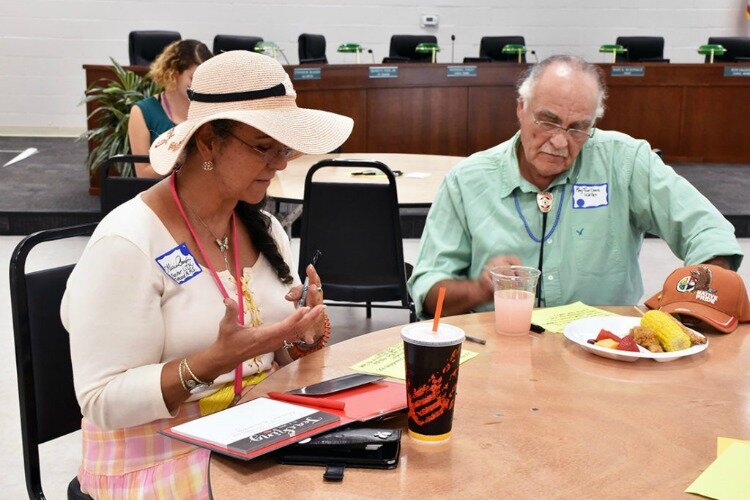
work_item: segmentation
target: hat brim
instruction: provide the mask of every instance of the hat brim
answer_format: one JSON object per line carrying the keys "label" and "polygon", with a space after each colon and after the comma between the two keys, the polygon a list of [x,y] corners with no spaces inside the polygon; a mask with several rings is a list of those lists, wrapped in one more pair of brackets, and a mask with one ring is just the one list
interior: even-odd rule
{"label": "hat brim", "polygon": [[191,137],[200,126],[211,121],[225,119],[241,122],[259,130],[288,147],[304,154],[322,154],[330,152],[345,142],[353,128],[353,119],[326,111],[292,107],[285,109],[236,110],[220,112],[193,120],[188,120],[159,136],[151,146],[149,153],[151,165],[155,172],[164,175],[170,173]]}
{"label": "hat brim", "polygon": [[693,317],[708,324],[717,330],[726,333],[731,333],[738,327],[738,319],[702,304],[693,302],[674,302],[660,307],[659,310],[667,313],[684,315]]}

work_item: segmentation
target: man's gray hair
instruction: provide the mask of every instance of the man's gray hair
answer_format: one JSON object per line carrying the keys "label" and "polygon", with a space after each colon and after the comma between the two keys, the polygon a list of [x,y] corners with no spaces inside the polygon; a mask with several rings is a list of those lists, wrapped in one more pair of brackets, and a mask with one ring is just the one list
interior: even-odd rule
{"label": "man's gray hair", "polygon": [[524,102],[524,106],[532,100],[535,87],[541,76],[548,67],[554,64],[562,64],[592,77],[598,86],[597,106],[595,114],[595,118],[601,118],[604,113],[607,91],[602,72],[598,67],[577,56],[565,55],[556,55],[547,58],[540,62],[531,66],[524,74],[519,84],[517,89],[519,96]]}

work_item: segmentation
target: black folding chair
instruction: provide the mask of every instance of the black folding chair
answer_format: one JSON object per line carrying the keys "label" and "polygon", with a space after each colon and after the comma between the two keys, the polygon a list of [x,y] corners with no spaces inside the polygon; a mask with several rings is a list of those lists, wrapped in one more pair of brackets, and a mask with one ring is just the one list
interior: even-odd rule
{"label": "black folding chair", "polygon": [[150,158],[146,155],[127,155],[121,154],[109,158],[102,163],[100,167],[100,203],[102,216],[106,215],[118,206],[157,183],[160,179],[147,178],[125,177],[119,175],[115,175],[115,167],[121,164],[148,163]]}
{"label": "black folding chair", "polygon": [[[395,176],[385,164],[375,161],[353,160],[322,160],[314,165],[307,173],[304,193],[299,264],[300,277],[304,279],[306,267],[317,248],[324,253],[316,266],[321,278],[325,298],[331,306],[367,307],[367,318],[371,317],[372,307],[409,309],[411,322],[416,321],[415,308],[406,288],[406,281],[413,268],[404,262],[396,183]],[[380,171],[387,179],[388,183],[362,183],[320,182],[314,181],[315,174],[322,168],[354,167]],[[401,305],[377,304],[372,303],[400,301]]]}
{"label": "black folding chair", "polygon": [[181,40],[181,36],[179,32],[173,31],[149,30],[142,30],[138,31],[131,31],[129,34],[129,57],[130,65],[138,65],[145,66],[149,65],[154,61],[167,45],[175,41]]}
{"label": "black folding chair", "polygon": [[[39,445],[80,429],[81,413],[74,391],[68,333],[61,324],[60,305],[68,278],[74,266],[69,265],[27,273],[25,269],[27,258],[32,249],[40,243],[78,236],[90,236],[97,224],[93,223],[84,225],[38,232],[27,237],[19,243],[12,255],[10,263],[10,286],[20,409],[25,478],[29,498],[45,499],[41,483]],[[91,499],[88,495],[82,494],[78,480],[74,478],[68,486],[68,499]]]}

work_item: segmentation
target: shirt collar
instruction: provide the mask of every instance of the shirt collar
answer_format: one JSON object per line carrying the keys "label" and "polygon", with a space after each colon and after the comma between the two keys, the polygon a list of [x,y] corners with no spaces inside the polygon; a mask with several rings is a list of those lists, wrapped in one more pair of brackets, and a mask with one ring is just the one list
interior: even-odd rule
{"label": "shirt collar", "polygon": [[[517,187],[523,192],[537,193],[539,189],[521,176],[517,157],[516,150],[520,142],[520,130],[510,140],[510,147],[506,149],[498,159],[501,166],[507,166],[507,168],[500,168],[501,176],[500,189],[499,196],[508,198]],[[561,173],[553,180],[548,189],[549,190],[557,186],[569,183],[571,179],[576,178],[581,162],[581,151],[569,170]]]}

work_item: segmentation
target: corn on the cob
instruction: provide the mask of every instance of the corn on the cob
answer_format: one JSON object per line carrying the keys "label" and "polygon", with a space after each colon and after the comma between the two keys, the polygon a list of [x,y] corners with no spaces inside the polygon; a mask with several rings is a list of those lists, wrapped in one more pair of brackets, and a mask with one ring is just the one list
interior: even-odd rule
{"label": "corn on the cob", "polygon": [[690,338],[685,333],[676,321],[676,320],[666,313],[656,310],[652,310],[645,313],[641,320],[641,325],[653,330],[662,347],[666,352],[670,352],[689,348],[691,344]]}

